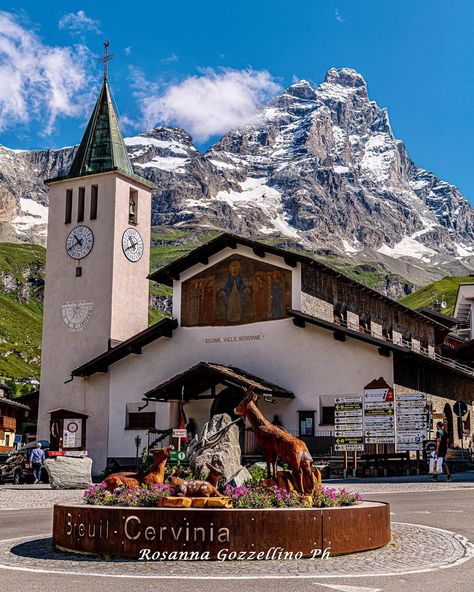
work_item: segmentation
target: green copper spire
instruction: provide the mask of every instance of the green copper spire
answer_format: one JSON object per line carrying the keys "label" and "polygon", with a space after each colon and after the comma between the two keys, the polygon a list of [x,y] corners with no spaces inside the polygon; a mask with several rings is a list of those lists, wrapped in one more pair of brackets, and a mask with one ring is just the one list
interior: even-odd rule
{"label": "green copper spire", "polygon": [[74,178],[94,174],[116,171],[138,180],[151,188],[156,186],[152,183],[134,173],[120,129],[118,120],[108,85],[108,63],[113,57],[108,51],[109,44],[107,40],[104,44],[104,57],[99,60],[104,66],[104,77],[102,87],[97,101],[83,137],[75,156],[68,174],[63,177],[46,181],[48,183],[63,179]]}
{"label": "green copper spire", "polygon": [[104,79],[101,91],[88,125],[69,172],[68,177],[78,177],[89,174],[100,173],[117,170],[131,176],[134,174],[119,127],[118,121],[108,87],[107,79]]}

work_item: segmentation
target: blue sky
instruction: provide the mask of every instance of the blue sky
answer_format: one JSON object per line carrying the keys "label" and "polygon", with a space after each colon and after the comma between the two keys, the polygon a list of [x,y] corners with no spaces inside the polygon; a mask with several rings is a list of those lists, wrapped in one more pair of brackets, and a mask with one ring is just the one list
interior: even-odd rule
{"label": "blue sky", "polygon": [[[127,136],[159,123],[179,124],[191,131],[202,147],[208,145],[215,136],[243,120],[250,111],[296,79],[304,78],[317,85],[330,67],[354,67],[366,78],[371,98],[388,109],[395,135],[404,140],[415,163],[456,184],[474,204],[474,178],[472,170],[474,123],[474,1],[464,0],[449,3],[441,0],[260,0],[231,2],[183,0],[179,3],[115,1],[111,10],[109,3],[48,1],[7,1],[2,4],[0,28],[0,143],[13,148],[57,147],[78,143],[100,82],[100,66],[95,61],[102,50],[102,40],[109,37],[115,58],[111,64],[110,80]],[[207,106],[194,100],[195,93],[208,94]]]}

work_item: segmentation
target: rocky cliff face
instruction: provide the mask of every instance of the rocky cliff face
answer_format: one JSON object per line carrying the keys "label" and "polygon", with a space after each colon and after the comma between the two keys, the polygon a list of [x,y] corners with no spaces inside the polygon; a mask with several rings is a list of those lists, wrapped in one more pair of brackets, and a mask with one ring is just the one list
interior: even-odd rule
{"label": "rocky cliff face", "polygon": [[[448,274],[462,275],[474,268],[474,210],[456,188],[417,166],[410,158],[403,143],[394,137],[386,111],[370,100],[364,78],[353,69],[330,69],[324,82],[316,89],[304,80],[294,84],[268,104],[248,127],[229,132],[205,154],[199,153],[184,129],[157,128],[125,140],[136,172],[155,182],[158,188],[153,201],[153,225],[213,227],[259,238],[286,237],[309,250],[342,255],[360,263],[376,260],[390,272],[408,278],[417,285]],[[17,152],[0,148],[0,240],[44,241],[47,194],[41,180],[68,169],[74,148],[53,151]]]}
{"label": "rocky cliff face", "polygon": [[31,151],[24,151],[10,150],[0,145],[0,241],[23,242],[45,244],[47,231],[47,222],[48,190],[43,181],[48,178],[54,177],[67,171],[72,162],[75,148],[71,147],[57,150]]}

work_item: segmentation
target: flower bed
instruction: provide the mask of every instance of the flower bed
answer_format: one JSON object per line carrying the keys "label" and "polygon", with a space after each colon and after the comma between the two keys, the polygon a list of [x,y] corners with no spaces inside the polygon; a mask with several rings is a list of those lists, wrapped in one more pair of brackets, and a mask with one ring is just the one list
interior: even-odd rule
{"label": "flower bed", "polygon": [[[281,508],[307,508],[312,507],[321,508],[330,507],[353,506],[364,500],[359,493],[353,493],[343,489],[330,488],[324,486],[313,497],[305,496],[293,491],[289,492],[285,489],[274,486],[252,485],[246,485],[235,487],[227,485],[222,492],[231,499],[233,508],[250,509]],[[83,494],[83,501],[90,505],[132,507],[155,507],[159,505],[162,499],[174,495],[174,490],[165,484],[155,484],[148,486],[139,486],[135,488],[119,487],[113,492],[109,492],[103,484],[90,486]]]}
{"label": "flower bed", "polygon": [[91,486],[83,493],[83,501],[87,504],[91,505],[137,507],[156,507],[162,498],[170,496],[174,493],[170,487],[164,484],[153,484],[148,486],[144,485],[134,488],[120,487],[111,492],[106,489],[106,485],[100,484]]}

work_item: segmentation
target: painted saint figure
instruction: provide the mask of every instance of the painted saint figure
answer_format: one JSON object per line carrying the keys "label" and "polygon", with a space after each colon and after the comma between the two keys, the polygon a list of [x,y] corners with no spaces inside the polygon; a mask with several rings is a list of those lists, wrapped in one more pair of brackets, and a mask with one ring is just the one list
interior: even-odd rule
{"label": "painted saint figure", "polygon": [[271,313],[272,318],[279,318],[285,316],[285,312],[283,300],[284,287],[283,283],[283,279],[281,273],[277,272],[273,272],[271,275],[272,279],[271,296]]}
{"label": "painted saint figure", "polygon": [[232,323],[238,322],[241,320],[244,310],[245,285],[240,273],[240,262],[234,261],[229,264],[229,276],[225,285],[221,293],[224,297],[224,303],[228,321]]}
{"label": "painted saint figure", "polygon": [[267,318],[267,307],[269,298],[266,279],[264,271],[257,271],[254,276],[253,289],[254,306],[256,318],[256,320],[263,320]]}

